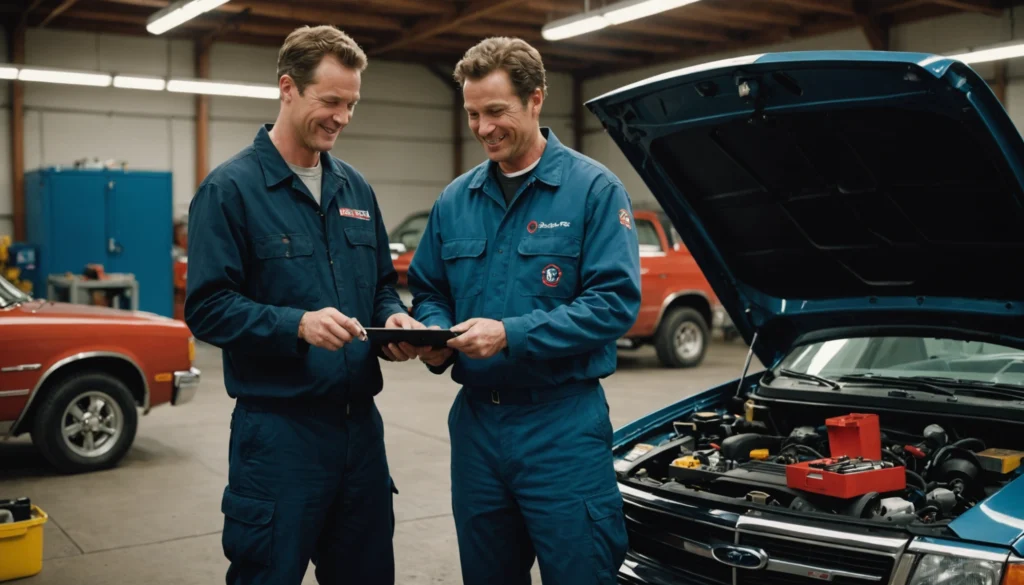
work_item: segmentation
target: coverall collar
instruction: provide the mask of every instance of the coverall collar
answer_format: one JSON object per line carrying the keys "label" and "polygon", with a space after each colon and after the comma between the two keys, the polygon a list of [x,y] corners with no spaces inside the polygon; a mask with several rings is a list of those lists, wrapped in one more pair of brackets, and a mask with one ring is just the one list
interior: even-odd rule
{"label": "coverall collar", "polygon": [[[541,127],[541,132],[547,141],[544,151],[538,164],[531,174],[538,180],[552,187],[557,187],[561,184],[563,172],[563,162],[566,155],[566,149],[558,139],[550,127]],[[479,167],[470,183],[470,189],[477,190],[481,188],[491,175],[491,170],[496,163],[490,160],[487,165]]]}
{"label": "coverall collar", "polygon": [[[294,174],[273,143],[268,133],[272,128],[274,124],[264,124],[258,132],[254,140],[254,148],[258,156],[263,172],[267,187],[272,187],[293,176]],[[320,163],[325,173],[329,173],[335,176],[341,183],[348,180],[347,174],[333,159],[328,152],[321,152],[320,157]]]}

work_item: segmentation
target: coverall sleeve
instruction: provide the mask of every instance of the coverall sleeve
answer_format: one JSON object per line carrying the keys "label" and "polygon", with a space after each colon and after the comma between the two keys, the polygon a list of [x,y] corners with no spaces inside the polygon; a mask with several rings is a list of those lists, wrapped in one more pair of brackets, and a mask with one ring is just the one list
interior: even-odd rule
{"label": "coverall sleeve", "polygon": [[403,313],[407,310],[394,287],[397,280],[397,275],[391,257],[388,237],[381,213],[376,198],[374,198],[377,238],[377,271],[379,275],[374,302],[373,327],[383,327],[390,316],[397,313]]}
{"label": "coverall sleeve", "polygon": [[445,267],[441,254],[442,244],[440,235],[439,216],[439,200],[432,209],[408,271],[408,280],[413,299],[414,315],[416,319],[428,327],[436,325],[442,329],[449,329],[454,325],[453,304],[447,279]]}
{"label": "coverall sleeve", "polygon": [[308,345],[298,336],[298,325],[305,311],[296,308],[272,306],[256,302],[241,293],[248,269],[250,252],[245,234],[245,213],[239,192],[208,183],[199,189],[190,206],[189,219],[189,256],[185,310],[186,323],[196,338],[223,349],[265,355],[298,355],[308,349]]}
{"label": "coverall sleeve", "polygon": [[[516,358],[552,359],[589,352],[623,336],[634,324],[640,307],[641,289],[638,240],[633,224],[630,201],[621,183],[612,183],[589,198],[580,268],[581,293],[574,301],[550,311],[535,310],[527,314],[503,319],[509,355]],[[620,210],[625,210],[629,217],[628,226],[620,221]]]}

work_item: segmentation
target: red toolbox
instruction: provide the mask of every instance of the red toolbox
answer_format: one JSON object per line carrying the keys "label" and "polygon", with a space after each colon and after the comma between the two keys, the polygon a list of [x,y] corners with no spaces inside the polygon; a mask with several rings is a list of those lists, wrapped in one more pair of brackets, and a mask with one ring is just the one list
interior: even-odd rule
{"label": "red toolbox", "polygon": [[[878,467],[885,464],[879,461],[840,458],[828,458],[787,465],[786,470],[787,487],[844,499],[853,498],[871,492],[885,493],[905,490],[906,485],[906,476],[904,466]],[[829,466],[833,466],[839,471],[829,471]],[[872,468],[858,471],[858,466]],[[838,467],[846,463],[848,468]]]}
{"label": "red toolbox", "polygon": [[830,453],[833,458],[847,456],[852,458],[859,457],[874,461],[881,460],[881,435],[879,417],[874,414],[855,414],[826,419],[826,425],[829,439]]}
{"label": "red toolbox", "polygon": [[788,465],[786,469],[787,486],[791,488],[846,499],[872,492],[884,493],[904,490],[906,486],[905,468],[882,462],[880,424],[877,414],[854,414],[826,419],[831,457]]}

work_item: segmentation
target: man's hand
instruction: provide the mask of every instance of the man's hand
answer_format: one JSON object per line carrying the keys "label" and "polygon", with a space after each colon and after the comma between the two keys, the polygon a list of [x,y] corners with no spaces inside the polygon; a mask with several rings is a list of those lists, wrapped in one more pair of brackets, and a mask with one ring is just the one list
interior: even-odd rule
{"label": "man's hand", "polygon": [[506,330],[503,323],[495,320],[480,318],[473,318],[454,326],[451,330],[462,334],[448,341],[448,346],[461,352],[474,359],[487,359],[496,354],[507,346]]}
{"label": "man's hand", "polygon": [[365,332],[357,320],[346,316],[331,306],[314,312],[307,312],[301,317],[298,330],[298,336],[313,346],[334,351],[338,350],[354,339],[366,340]]}
{"label": "man's hand", "polygon": [[[381,347],[383,352],[391,361],[406,361],[420,355],[421,350],[405,342],[397,344],[393,343]],[[424,325],[414,319],[405,312],[392,314],[387,320],[385,324],[385,328],[414,329],[425,329]]]}
{"label": "man's hand", "polygon": [[[455,351],[450,348],[440,348],[436,349],[428,347],[426,348],[421,348],[420,357],[421,361],[431,366],[436,367],[442,366],[451,356]],[[429,329],[441,329],[437,325],[429,327]]]}

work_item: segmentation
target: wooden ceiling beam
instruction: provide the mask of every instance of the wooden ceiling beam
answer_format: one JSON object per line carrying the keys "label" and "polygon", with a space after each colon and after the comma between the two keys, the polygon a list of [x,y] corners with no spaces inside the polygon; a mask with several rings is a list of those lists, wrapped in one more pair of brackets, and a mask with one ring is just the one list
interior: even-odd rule
{"label": "wooden ceiling beam", "polygon": [[855,16],[852,0],[760,0],[762,3],[788,6],[792,8],[808,12],[825,13],[841,16],[851,17]]}
{"label": "wooden ceiling beam", "polygon": [[[582,48],[577,48],[540,41],[531,44],[541,53],[542,58],[551,55],[576,59],[583,61],[599,61],[605,63],[628,64],[639,64],[644,62],[640,59],[605,51],[593,50]],[[432,48],[442,48],[464,53],[472,44],[457,39],[449,38],[434,38],[414,48],[422,47],[423,51]]]}
{"label": "wooden ceiling beam", "polygon": [[[331,24],[343,29],[350,27],[376,30],[397,31],[403,30],[399,19],[373,14],[346,11],[332,10],[281,3],[264,2],[253,0],[233,0],[215,8],[218,12],[237,13],[249,9],[252,15],[266,17],[312,25]],[[170,4],[169,0],[103,0],[109,3],[156,8],[162,8]]]}
{"label": "wooden ceiling beam", "polygon": [[896,13],[915,8],[927,5],[937,5],[962,11],[975,12],[997,17],[1002,15],[1003,11],[990,0],[906,0],[879,8],[874,12],[881,14]]}
{"label": "wooden ceiling beam", "polygon": [[374,56],[405,47],[411,44],[435,37],[475,21],[517,6],[525,4],[527,0],[480,0],[467,6],[464,10],[423,21],[401,35],[399,39],[372,51],[369,55]]}
{"label": "wooden ceiling beam", "polygon": [[41,28],[44,27],[54,19],[58,17],[76,4],[79,0],[64,0],[61,4],[56,7],[42,20],[38,26]]}
{"label": "wooden ceiling beam", "polygon": [[724,26],[729,26],[734,23],[750,23],[760,25],[776,25],[796,28],[804,24],[798,15],[782,13],[776,10],[757,10],[733,8],[727,8],[721,5],[704,5],[704,3],[695,3],[673,11],[677,17],[689,19],[701,19],[708,22],[712,22]]}
{"label": "wooden ceiling beam", "polygon": [[646,22],[642,20],[638,20],[621,24],[613,28],[622,30],[669,38],[720,43],[735,41],[736,39],[721,31],[702,27],[700,28],[682,25],[668,24],[659,24],[652,22]]}

